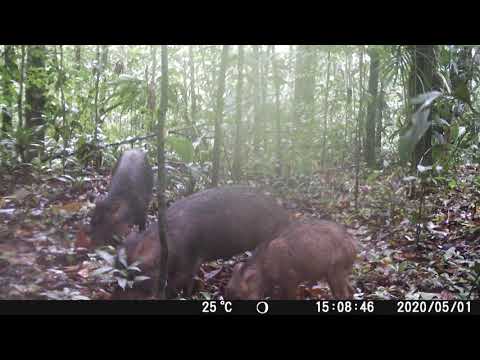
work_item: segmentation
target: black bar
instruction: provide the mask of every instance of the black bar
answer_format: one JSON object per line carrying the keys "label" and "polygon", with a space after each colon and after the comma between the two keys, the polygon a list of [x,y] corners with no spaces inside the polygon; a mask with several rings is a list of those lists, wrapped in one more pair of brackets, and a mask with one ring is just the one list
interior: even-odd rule
{"label": "black bar", "polygon": [[201,315],[205,316],[220,315],[254,315],[259,316],[292,315],[317,316],[332,315],[340,316],[359,315],[398,315],[402,316],[421,315],[463,315],[467,316],[480,315],[480,300],[467,301],[417,300],[383,301],[356,300],[352,301],[274,301],[270,300],[262,301],[230,301],[226,300],[202,301],[181,301],[177,300],[163,301],[10,301],[0,301],[0,316],[19,315],[157,315],[179,316],[184,315]]}

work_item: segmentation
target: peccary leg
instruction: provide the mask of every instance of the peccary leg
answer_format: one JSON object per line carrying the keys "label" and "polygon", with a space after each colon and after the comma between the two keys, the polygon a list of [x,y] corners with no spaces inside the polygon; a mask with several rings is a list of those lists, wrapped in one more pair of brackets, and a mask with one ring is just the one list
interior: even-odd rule
{"label": "peccary leg", "polygon": [[289,300],[296,300],[297,298],[297,291],[298,283],[300,282],[293,280],[295,279],[288,279],[284,278],[283,280],[284,282],[283,286],[279,287],[279,297],[280,299]]}
{"label": "peccary leg", "polygon": [[198,272],[199,268],[203,261],[201,259],[197,259],[193,265],[192,266],[190,271],[186,270],[185,275],[186,276],[185,281],[185,285],[183,289],[184,293],[184,296],[189,297],[191,297],[192,294],[194,289],[194,278]]}
{"label": "peccary leg", "polygon": [[139,231],[141,232],[145,231],[146,225],[147,216],[138,215],[136,218],[135,224],[139,226]]}
{"label": "peccary leg", "polygon": [[347,287],[349,295],[349,298],[352,299],[355,292],[355,290],[350,283],[347,282]]}
{"label": "peccary leg", "polygon": [[335,299],[350,299],[352,296],[351,287],[348,282],[344,273],[339,273],[335,274],[329,274],[327,281],[331,290],[332,294]]}
{"label": "peccary leg", "polygon": [[285,288],[284,297],[285,295],[284,299],[289,300],[296,300],[297,298],[297,285],[295,284],[289,284],[288,288],[286,290]]}
{"label": "peccary leg", "polygon": [[145,218],[141,220],[140,221],[138,224],[139,228],[140,233],[141,232],[145,231],[146,225],[146,220]]}

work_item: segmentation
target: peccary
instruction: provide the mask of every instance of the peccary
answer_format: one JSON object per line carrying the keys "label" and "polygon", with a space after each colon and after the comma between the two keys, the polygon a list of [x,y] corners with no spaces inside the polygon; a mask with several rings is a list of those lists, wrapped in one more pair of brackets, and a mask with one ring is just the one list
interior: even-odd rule
{"label": "peccary", "polygon": [[246,262],[237,264],[234,268],[232,277],[229,282],[226,289],[226,298],[231,299],[241,299],[256,300],[268,297],[283,299],[296,299],[296,291],[299,284],[304,281],[315,280],[326,280],[335,298],[351,298],[354,291],[348,281],[348,276],[351,272],[357,250],[356,242],[343,226],[329,221],[307,220],[294,222],[277,237],[271,241],[260,244],[253,254]]}
{"label": "peccary", "polygon": [[[175,202],[167,210],[167,215],[168,270],[167,296],[172,297],[182,289],[185,296],[191,296],[193,288],[193,280],[202,262],[228,258],[234,255],[254,248],[261,242],[273,239],[289,222],[289,214],[272,198],[265,195],[253,188],[242,186],[230,186],[226,187],[210,189],[192,195]],[[140,267],[147,276],[153,277],[156,263],[160,255],[160,249],[158,233],[158,224],[154,223],[142,234],[132,234],[125,240],[125,245],[128,263],[140,260]],[[130,299],[128,291],[119,290],[114,294],[113,299]],[[152,284],[151,279],[138,284],[149,296]]]}
{"label": "peccary", "polygon": [[138,225],[140,230],[144,232],[146,223],[148,206],[152,197],[153,181],[153,172],[146,155],[143,151],[135,149],[124,152],[118,161],[114,169],[108,196],[104,199],[97,201],[92,217],[90,227],[90,235],[94,245],[101,245],[107,243],[112,243],[113,235],[125,235],[129,225]]}

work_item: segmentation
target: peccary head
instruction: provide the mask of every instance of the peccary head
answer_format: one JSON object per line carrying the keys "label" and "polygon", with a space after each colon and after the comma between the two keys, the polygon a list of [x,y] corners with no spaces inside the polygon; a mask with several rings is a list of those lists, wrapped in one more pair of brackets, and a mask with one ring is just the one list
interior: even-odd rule
{"label": "peccary head", "polygon": [[120,200],[113,200],[106,198],[108,199],[101,199],[96,202],[91,221],[90,230],[90,235],[95,246],[106,244],[112,244],[114,235],[120,236],[125,235],[128,230],[128,224],[125,218],[128,212],[128,209],[126,201]]}
{"label": "peccary head", "polygon": [[148,299],[152,296],[153,280],[152,276],[156,265],[155,261],[158,257],[159,246],[155,232],[150,229],[145,233],[140,234],[136,232],[131,232],[127,237],[122,247],[118,249],[115,259],[116,261],[115,268],[124,268],[120,264],[120,257],[125,257],[123,262],[131,266],[134,262],[138,262],[138,267],[142,273],[134,272],[129,274],[129,280],[134,280],[136,275],[147,276],[150,278],[140,282],[136,282],[132,288],[130,287],[123,289],[117,286],[112,295],[111,300],[121,300]]}
{"label": "peccary head", "polygon": [[238,299],[251,300],[262,299],[264,291],[262,284],[262,279],[261,274],[256,264],[247,262],[245,263],[239,263],[235,265],[232,276],[226,288],[226,298],[234,300]]}

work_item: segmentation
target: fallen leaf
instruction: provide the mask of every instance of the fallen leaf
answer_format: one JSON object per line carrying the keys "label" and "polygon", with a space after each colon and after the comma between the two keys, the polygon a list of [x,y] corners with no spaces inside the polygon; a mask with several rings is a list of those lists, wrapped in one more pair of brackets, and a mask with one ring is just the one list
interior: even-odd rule
{"label": "fallen leaf", "polygon": [[216,270],[211,271],[205,274],[204,279],[207,280],[208,280],[216,276],[223,268],[221,267]]}
{"label": "fallen leaf", "polygon": [[84,278],[88,278],[90,273],[89,269],[86,267],[81,270],[79,271],[78,272],[77,274]]}

